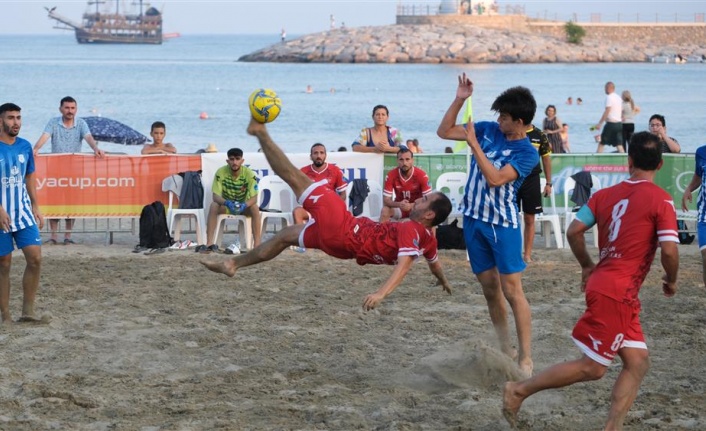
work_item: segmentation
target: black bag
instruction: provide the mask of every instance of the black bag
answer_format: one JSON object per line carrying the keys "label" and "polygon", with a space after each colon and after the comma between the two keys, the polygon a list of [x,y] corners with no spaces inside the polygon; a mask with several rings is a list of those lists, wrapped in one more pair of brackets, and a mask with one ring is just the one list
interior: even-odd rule
{"label": "black bag", "polygon": [[438,249],[466,249],[465,239],[463,232],[463,228],[458,227],[458,219],[455,219],[453,222],[447,225],[441,225],[437,227],[436,237],[438,244]]}
{"label": "black bag", "polygon": [[145,206],[141,212],[140,221],[139,236],[140,240],[139,247],[153,249],[167,248],[173,244],[167,225],[166,214],[164,206],[160,201],[156,201],[151,204]]}
{"label": "black bag", "polygon": [[695,235],[689,234],[687,224],[682,220],[677,220],[678,230],[678,235],[680,243],[687,245],[692,243],[695,239]]}

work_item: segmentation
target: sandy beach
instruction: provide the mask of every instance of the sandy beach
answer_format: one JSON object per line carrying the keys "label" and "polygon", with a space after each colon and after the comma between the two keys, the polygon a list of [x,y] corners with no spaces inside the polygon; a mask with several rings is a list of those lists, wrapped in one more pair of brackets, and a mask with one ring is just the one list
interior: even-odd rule
{"label": "sandy beach", "polygon": [[[36,309],[49,323],[0,326],[0,430],[493,430],[510,429],[500,413],[502,383],[518,376],[514,364],[497,350],[484,299],[461,251],[441,251],[441,259],[455,292],[444,295],[423,263],[415,265],[402,286],[376,310],[364,313],[361,300],[388,277],[391,267],[358,266],[311,250],[304,254],[287,251],[271,262],[242,270],[232,279],[209,272],[199,264],[199,259],[226,259],[225,255],[202,256],[191,251],[171,251],[152,256],[130,253],[138,237],[128,234],[116,235],[116,244],[105,246],[100,235],[74,235],[81,245],[44,247],[43,275]],[[671,300],[661,295],[659,255],[642,291],[643,322],[653,363],[626,422],[626,429],[705,430],[706,366],[701,355],[706,351],[706,294],[701,282],[701,264],[696,245],[681,246],[680,292]],[[579,356],[569,333],[583,310],[579,268],[569,250],[548,250],[539,245],[523,280],[532,309],[535,370]],[[607,413],[611,388],[620,367],[615,364],[601,381],[540,393],[528,400],[520,413],[520,429],[553,430],[599,430]],[[15,318],[20,317],[23,256],[18,251],[13,257],[11,306]]]}

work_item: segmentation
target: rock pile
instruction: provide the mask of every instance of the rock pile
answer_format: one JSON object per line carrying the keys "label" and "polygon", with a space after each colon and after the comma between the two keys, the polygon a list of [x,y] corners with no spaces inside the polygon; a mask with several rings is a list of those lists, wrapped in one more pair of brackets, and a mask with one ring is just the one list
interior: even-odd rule
{"label": "rock pile", "polygon": [[471,26],[413,25],[391,25],[385,26],[340,29],[307,35],[300,38],[270,46],[241,57],[239,61],[346,63],[572,63],[595,62],[644,62],[655,56],[672,55],[679,53],[701,56],[706,54],[706,46],[664,46],[656,48],[650,44],[638,41],[631,43],[614,43],[592,39],[580,45],[569,44],[555,37],[490,29]]}

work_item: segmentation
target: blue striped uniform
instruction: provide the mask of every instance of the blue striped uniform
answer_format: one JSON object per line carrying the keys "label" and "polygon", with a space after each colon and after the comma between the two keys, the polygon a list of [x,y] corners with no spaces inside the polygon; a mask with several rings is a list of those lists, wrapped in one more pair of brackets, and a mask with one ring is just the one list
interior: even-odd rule
{"label": "blue striped uniform", "polygon": [[706,145],[697,148],[695,159],[695,174],[701,178],[701,189],[697,201],[698,222],[702,223],[706,223],[706,150]]}
{"label": "blue striped uniform", "polygon": [[520,222],[516,196],[524,179],[528,176],[539,162],[539,156],[537,150],[533,147],[528,138],[514,141],[508,141],[500,130],[498,122],[476,122],[475,127],[476,136],[485,155],[498,170],[509,163],[514,168],[518,175],[516,180],[495,188],[489,187],[474,158],[471,159],[468,178],[463,199],[463,215],[485,222],[506,227],[518,227]]}
{"label": "blue striped uniform", "polygon": [[0,180],[2,185],[1,196],[1,202],[2,206],[11,218],[11,231],[16,232],[35,225],[36,223],[32,210],[30,199],[26,188],[25,179],[28,174],[32,174],[35,170],[34,158],[31,144],[27,140],[17,137],[13,146],[0,141]]}

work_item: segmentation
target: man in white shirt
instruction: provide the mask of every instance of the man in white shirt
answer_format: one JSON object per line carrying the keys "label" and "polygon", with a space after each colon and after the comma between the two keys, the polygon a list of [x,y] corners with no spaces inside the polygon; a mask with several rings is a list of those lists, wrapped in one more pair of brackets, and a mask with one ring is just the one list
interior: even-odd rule
{"label": "man in white shirt", "polygon": [[623,153],[625,152],[622,135],[622,98],[615,93],[615,87],[614,83],[609,81],[605,85],[606,100],[605,105],[605,109],[601,118],[594,128],[600,130],[605,122],[605,126],[602,131],[598,145],[597,152],[602,153],[605,145],[616,147],[618,152]]}

